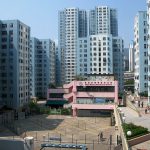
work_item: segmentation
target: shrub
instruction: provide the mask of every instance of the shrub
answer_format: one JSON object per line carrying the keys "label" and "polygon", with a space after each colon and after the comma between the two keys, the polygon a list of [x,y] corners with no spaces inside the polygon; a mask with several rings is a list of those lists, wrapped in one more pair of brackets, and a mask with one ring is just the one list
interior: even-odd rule
{"label": "shrub", "polygon": [[[141,126],[137,126],[132,123],[126,124],[128,123],[124,123],[123,126],[124,131],[127,138],[127,139],[131,139],[136,137],[144,135],[148,133],[149,133],[148,129]],[[132,133],[132,135],[130,136],[127,135],[127,131],[131,131]]]}
{"label": "shrub", "polygon": [[61,110],[61,114],[64,115],[71,115],[71,109],[69,108],[64,108],[62,109]]}

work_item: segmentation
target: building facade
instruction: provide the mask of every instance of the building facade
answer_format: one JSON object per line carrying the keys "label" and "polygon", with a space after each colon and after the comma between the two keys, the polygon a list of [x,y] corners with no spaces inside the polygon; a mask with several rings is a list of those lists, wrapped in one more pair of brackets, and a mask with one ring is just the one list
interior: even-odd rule
{"label": "building facade", "polygon": [[[149,28],[150,24],[150,0],[147,0],[147,17],[148,31],[148,56],[150,56],[150,26]],[[148,57],[148,103],[150,103],[150,57]]]}
{"label": "building facade", "polygon": [[[114,36],[118,36],[118,24],[117,13],[116,9],[113,9],[106,6],[99,6],[92,10],[91,10],[88,15],[87,11],[81,10],[77,8],[67,8],[64,10],[59,12],[59,44],[58,48],[61,52],[61,66],[62,70],[61,71],[62,83],[69,83],[75,78],[77,74],[77,70],[78,66],[77,65],[77,61],[78,41],[82,38],[89,38],[89,34],[91,37],[92,35],[96,37],[97,36],[101,35],[106,34]],[[113,66],[110,70],[110,73],[112,69],[113,71]],[[109,71],[103,71],[107,73]],[[96,72],[100,72],[102,71],[98,71]],[[89,45],[89,43],[86,44]]]}
{"label": "building facade", "polygon": [[118,36],[118,25],[117,10],[112,8],[110,8],[107,6],[97,6],[99,7],[95,7],[95,9],[90,11],[89,14],[89,35],[102,34],[112,34],[112,36]]}
{"label": "building facade", "polygon": [[124,71],[129,71],[129,48],[124,48],[123,51],[123,65]]}
{"label": "building facade", "polygon": [[68,93],[66,93],[64,94],[64,98],[71,102],[71,104],[73,112],[73,116],[86,116],[90,117],[95,116],[100,116],[111,115],[111,110],[112,112],[115,108],[115,104],[118,104],[118,81],[115,81],[113,76],[106,76],[108,75],[103,76],[91,75],[90,78],[85,81],[73,81],[69,84],[63,85],[64,89],[68,89]]}
{"label": "building facade", "polygon": [[112,41],[113,45],[113,73],[115,77],[115,78],[118,82],[119,90],[120,93],[122,93],[124,88],[124,76],[123,61],[123,55],[124,43],[122,38],[118,37],[113,37]]}
{"label": "building facade", "polygon": [[59,49],[57,48],[59,47],[56,47],[55,56],[55,62],[56,76],[56,86],[60,86],[61,84],[61,54]]}
{"label": "building facade", "polygon": [[61,69],[62,67],[61,73],[62,79],[62,83],[69,83],[75,78],[76,74],[76,56],[77,42],[77,38],[79,37],[83,37],[87,35],[87,18],[86,11],[82,10],[80,10],[77,8],[67,8],[64,10],[59,12],[59,48],[61,52]]}
{"label": "building facade", "polygon": [[96,116],[94,117],[101,116],[111,116],[111,114],[115,108],[115,104],[119,104],[118,97],[118,81],[115,80],[113,75],[88,75],[84,81],[72,81],[72,82],[68,84],[64,84],[62,88],[53,89],[51,88],[47,90],[47,104],[48,106],[56,108],[61,107],[72,107],[73,116],[86,116],[91,117]]}
{"label": "building facade", "polygon": [[129,46],[129,72],[134,72],[134,46],[135,45],[131,44]]}
{"label": "building facade", "polygon": [[108,34],[101,34],[97,35],[93,35],[89,36],[86,38],[80,38],[78,39],[77,58],[77,75],[81,75],[83,76],[89,74],[113,74],[113,59],[112,40],[112,35]]}
{"label": "building facade", "polygon": [[55,84],[55,42],[49,39],[43,39],[31,38],[30,41],[30,80],[30,95],[33,97],[46,98],[47,96],[47,88],[48,88],[50,84]]}
{"label": "building facade", "polygon": [[3,104],[9,108],[17,109],[29,103],[30,97],[30,91],[29,86],[30,88],[29,79],[29,70],[30,64],[29,66],[30,40],[30,27],[26,25],[18,20],[5,20],[0,22],[0,58],[1,56],[0,63],[0,100]]}
{"label": "building facade", "polygon": [[77,75],[80,76],[85,76],[88,74],[98,74],[96,75],[103,74],[114,74],[119,83],[119,91],[122,92],[123,92],[124,85],[123,82],[123,54],[124,44],[122,39],[118,37],[112,37],[112,35],[110,34],[101,34],[97,35],[93,35],[89,36],[86,38],[80,38],[78,39],[77,58]]}
{"label": "building facade", "polygon": [[135,79],[135,91],[137,94],[140,93],[147,92],[148,90],[148,48],[147,31],[147,12],[145,11],[139,11],[135,18],[134,27],[134,46],[135,54],[134,52],[135,60]]}

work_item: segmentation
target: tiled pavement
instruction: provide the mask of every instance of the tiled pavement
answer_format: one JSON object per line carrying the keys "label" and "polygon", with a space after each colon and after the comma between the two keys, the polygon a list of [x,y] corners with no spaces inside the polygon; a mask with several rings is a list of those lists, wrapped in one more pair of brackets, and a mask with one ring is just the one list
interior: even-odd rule
{"label": "tiled pavement", "polygon": [[[115,127],[110,126],[110,118],[102,118],[98,117],[94,118],[86,117],[78,117],[76,118],[64,116],[59,116],[51,115],[49,116],[43,115],[39,116],[37,116],[31,117],[25,120],[17,121],[16,124],[20,126],[24,131],[25,129],[27,136],[32,136],[36,139],[37,137],[37,141],[35,143],[35,150],[36,150],[40,149],[40,144],[43,143],[43,138],[47,141],[45,142],[50,142],[48,137],[60,137],[61,135],[62,141],[60,142],[65,143],[79,143],[83,144],[86,143],[90,150],[97,150],[101,149],[102,150],[106,150],[111,147],[109,146],[110,141],[109,140],[111,134],[112,136],[112,144],[113,142],[112,149],[114,144],[116,144],[116,138],[117,134],[114,128]],[[98,133],[103,132],[104,139],[103,141],[98,143]]]}
{"label": "tiled pavement", "polygon": [[[136,102],[134,105],[139,111],[141,115],[141,117],[139,117],[137,113],[131,109],[127,107],[125,107],[121,108],[123,113],[125,114],[125,122],[129,123],[131,122],[137,125],[138,125],[148,128],[150,132],[150,112],[146,114],[145,115],[145,110],[147,107],[147,99],[142,99],[140,100],[144,102],[144,105],[142,109],[142,107],[138,107],[138,105]],[[142,149],[146,150],[150,150],[150,141],[147,141],[147,142],[137,145],[132,148],[132,150]]]}

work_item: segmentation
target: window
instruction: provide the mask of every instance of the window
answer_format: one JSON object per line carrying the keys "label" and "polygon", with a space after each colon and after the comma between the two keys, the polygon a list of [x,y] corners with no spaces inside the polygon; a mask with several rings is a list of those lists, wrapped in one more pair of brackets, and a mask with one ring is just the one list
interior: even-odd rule
{"label": "window", "polygon": [[13,23],[9,23],[11,24],[8,26],[13,27]]}
{"label": "window", "polygon": [[106,50],[106,47],[103,47],[103,50]]}
{"label": "window", "polygon": [[147,52],[144,52],[144,56],[147,56]]}
{"label": "window", "polygon": [[2,28],[7,28],[7,24],[2,24]]}
{"label": "window", "polygon": [[147,48],[147,44],[144,44],[144,48],[146,49]]}
{"label": "window", "polygon": [[7,45],[2,45],[1,49],[2,48],[3,49],[7,49]]}
{"label": "window", "polygon": [[7,42],[7,38],[2,38],[2,42]]}
{"label": "window", "polygon": [[9,35],[13,35],[13,30],[10,30],[9,33]]}
{"label": "window", "polygon": [[106,37],[103,37],[103,40],[106,40]]}
{"label": "window", "polygon": [[13,44],[10,44],[9,47],[11,49],[13,49]]}
{"label": "window", "polygon": [[7,35],[7,31],[2,31],[2,35]]}

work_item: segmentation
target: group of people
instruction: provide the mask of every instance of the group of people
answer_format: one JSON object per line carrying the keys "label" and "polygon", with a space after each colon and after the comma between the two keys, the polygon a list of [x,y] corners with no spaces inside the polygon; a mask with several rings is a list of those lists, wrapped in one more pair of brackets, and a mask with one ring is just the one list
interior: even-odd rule
{"label": "group of people", "polygon": [[[139,101],[138,102],[138,107],[139,107],[143,108],[144,106],[144,102],[142,101],[143,102]],[[145,109],[145,114],[149,113],[150,109],[150,106],[148,104],[147,107]]]}
{"label": "group of people", "polygon": [[144,105],[144,102],[142,101],[143,102],[138,101],[138,107],[142,107],[143,109]]}

